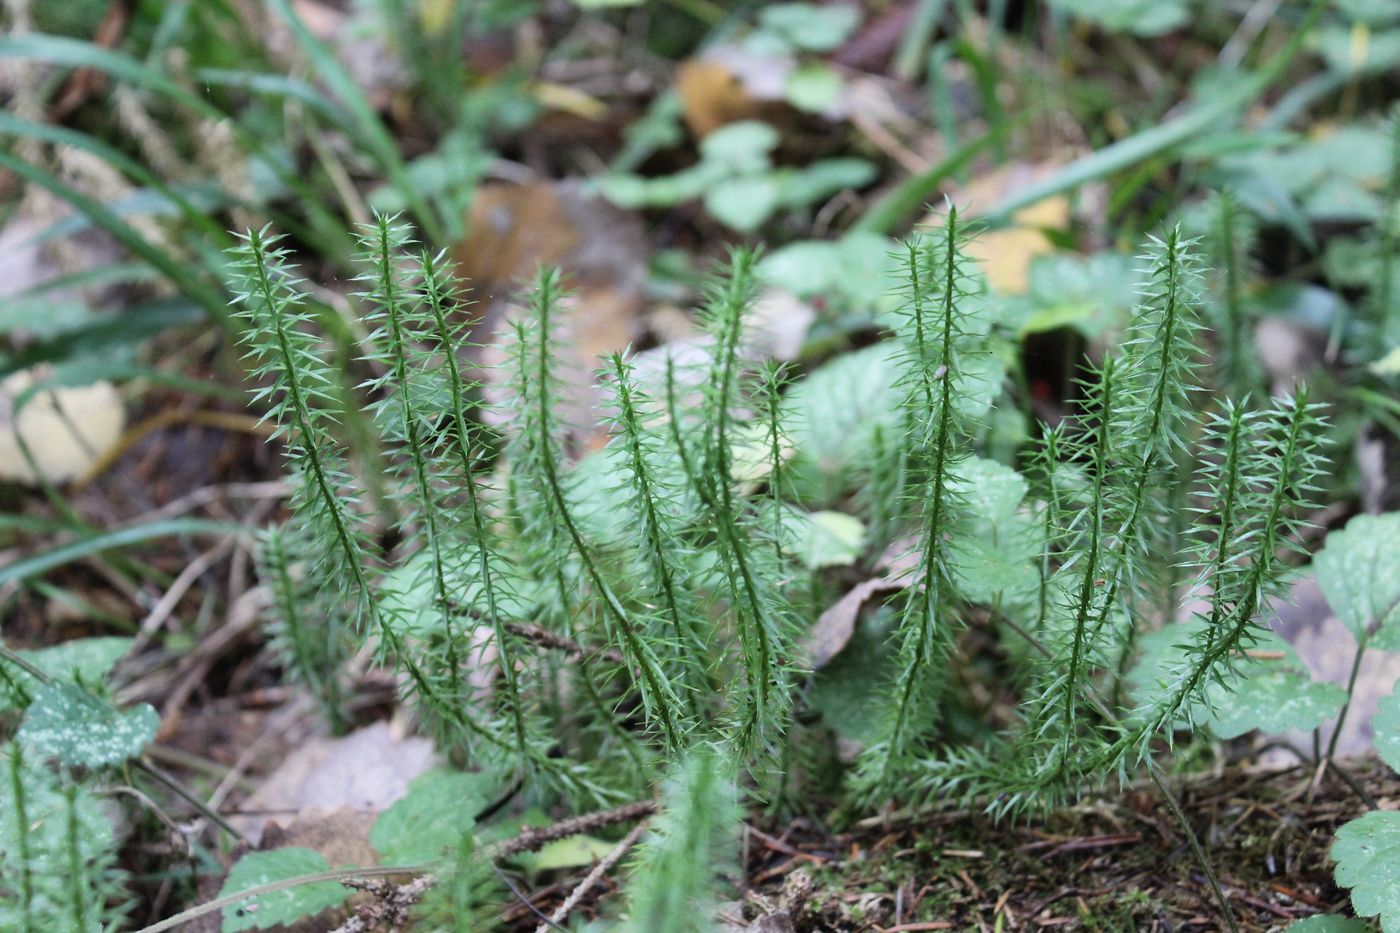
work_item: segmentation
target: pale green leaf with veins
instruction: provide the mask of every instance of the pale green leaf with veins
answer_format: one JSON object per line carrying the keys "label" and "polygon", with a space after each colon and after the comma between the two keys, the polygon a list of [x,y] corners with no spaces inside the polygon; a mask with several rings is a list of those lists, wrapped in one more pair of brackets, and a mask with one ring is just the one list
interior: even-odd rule
{"label": "pale green leaf with veins", "polygon": [[1328,534],[1324,548],[1315,556],[1313,564],[1319,585],[1329,605],[1343,624],[1360,640],[1372,630],[1368,646],[1385,650],[1400,650],[1400,511],[1378,515],[1361,515],[1354,518],[1341,530]]}
{"label": "pale green leaf with veins", "polygon": [[[1274,632],[1260,632],[1249,658],[1238,665],[1240,676],[1226,684],[1212,682],[1204,689],[1204,703],[1197,703],[1192,710],[1192,720],[1222,739],[1235,738],[1257,728],[1268,735],[1294,730],[1311,731],[1337,714],[1346,699],[1346,691],[1334,684],[1313,682],[1293,648]],[[1175,687],[1171,679],[1183,668],[1188,647],[1205,623],[1200,617],[1167,626],[1140,639],[1142,654],[1137,666],[1130,672],[1128,680],[1140,702],[1147,708]]]}
{"label": "pale green leaf with veins", "polygon": [[[344,902],[351,892],[337,882],[324,881],[294,886],[241,901],[223,908],[223,932],[230,933],[292,923],[304,917],[310,917]],[[309,848],[289,847],[245,854],[233,865],[220,892],[221,897],[278,882],[328,871],[330,867],[323,855]]]}
{"label": "pale green leaf with veins", "polygon": [[[1039,578],[1024,548],[1002,546],[985,539],[968,536],[954,542],[952,548],[954,571],[962,594],[971,601],[986,604],[994,602],[999,596],[1005,598],[1029,597],[1036,592]],[[1027,528],[1031,533],[1039,529]]]}
{"label": "pale green leaf with veins", "polygon": [[796,539],[797,556],[809,570],[837,566],[848,566],[854,563],[863,551],[866,531],[864,523],[849,514],[832,511],[805,512],[789,511],[793,525],[790,531]]}
{"label": "pale green leaf with veins", "polygon": [[1400,933],[1400,811],[1372,811],[1339,828],[1329,856],[1337,863],[1335,875],[1338,884],[1352,889],[1352,905],[1358,915],[1364,917],[1379,916],[1382,929],[1388,933]]}
{"label": "pale green leaf with veins", "polygon": [[92,768],[121,763],[140,754],[154,737],[159,726],[159,716],[150,704],[139,704],[125,711],[71,683],[54,682],[43,687],[35,694],[18,734],[18,741],[30,753],[40,758],[57,758],[62,764]]}
{"label": "pale green leaf with veins", "polygon": [[958,465],[952,487],[962,498],[974,520],[985,521],[995,526],[1001,525],[1014,514],[1028,490],[1028,483],[1020,474],[1010,467],[989,459],[973,457]]}
{"label": "pale green leaf with veins", "polygon": [[1235,685],[1233,692],[1214,684],[1206,690],[1212,709],[1205,719],[1213,733],[1221,739],[1235,738],[1256,729],[1268,734],[1276,734],[1292,730],[1310,731],[1335,716],[1346,699],[1346,691],[1334,683],[1312,681],[1307,674],[1295,670],[1277,669],[1257,674],[1249,673]]}
{"label": "pale green leaf with veins", "polygon": [[[131,646],[133,639],[124,637],[94,637],[75,639],[44,648],[18,651],[20,655],[52,679],[94,685],[103,679]],[[4,676],[0,676],[0,710],[24,704],[11,685],[18,685],[29,697],[40,688],[40,682],[26,671],[0,660],[0,667],[4,667]]]}
{"label": "pale green leaf with veins", "polygon": [[1380,757],[1393,769],[1400,773],[1400,689],[1379,699],[1377,711],[1371,721],[1374,745]]}
{"label": "pale green leaf with veins", "polygon": [[407,794],[379,816],[371,830],[370,841],[386,864],[411,865],[432,862],[450,857],[475,825],[475,814],[485,808],[499,784],[494,775],[437,770],[423,775],[413,781]]}

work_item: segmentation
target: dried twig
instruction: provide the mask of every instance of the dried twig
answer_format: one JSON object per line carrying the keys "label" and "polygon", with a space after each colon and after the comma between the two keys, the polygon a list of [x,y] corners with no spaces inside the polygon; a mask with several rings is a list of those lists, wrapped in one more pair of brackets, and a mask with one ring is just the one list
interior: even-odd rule
{"label": "dried twig", "polygon": [[499,843],[488,851],[489,857],[496,859],[536,850],[551,842],[576,835],[587,833],[619,823],[642,819],[653,814],[657,805],[652,801],[639,801],[614,808],[563,820],[548,826],[524,830],[518,835]]}

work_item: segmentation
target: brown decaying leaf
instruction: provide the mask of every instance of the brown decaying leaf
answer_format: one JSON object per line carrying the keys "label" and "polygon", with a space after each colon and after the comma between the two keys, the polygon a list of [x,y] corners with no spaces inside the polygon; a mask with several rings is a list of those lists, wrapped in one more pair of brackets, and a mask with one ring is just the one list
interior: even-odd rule
{"label": "brown decaying leaf", "polygon": [[791,114],[791,109],[783,101],[785,82],[794,65],[790,58],[757,58],[735,47],[719,46],[710,50],[702,57],[682,62],[676,71],[675,88],[681,100],[683,120],[698,139],[727,124],[748,120],[774,123]]}
{"label": "brown decaying leaf", "polygon": [[[501,362],[500,342],[512,316],[524,313],[528,298],[520,286],[542,266],[559,267],[568,295],[558,324],[559,374],[565,386],[558,413],[563,424],[596,426],[600,398],[593,381],[602,355],[624,349],[641,335],[641,315],[645,302],[647,244],[639,217],[612,205],[573,182],[537,182],[521,185],[496,184],[484,186],[475,197],[468,220],[470,234],[453,248],[453,255],[477,305],[472,312],[481,317],[475,339],[488,346],[482,362]],[[575,438],[577,449],[595,448],[604,439],[597,432]]]}
{"label": "brown decaying leaf", "polygon": [[313,821],[342,808],[365,814],[378,814],[404,795],[411,781],[439,763],[429,738],[396,736],[388,723],[380,721],[338,739],[315,738],[295,748],[239,808],[246,814],[232,817],[233,825],[256,843],[272,829],[267,825],[270,818],[294,826],[298,822]]}
{"label": "brown decaying leaf", "polygon": [[[1286,598],[1275,600],[1270,627],[1291,644],[1315,680],[1331,682],[1345,687],[1350,677],[1356,649],[1356,639],[1329,607],[1314,577],[1306,576],[1293,585]],[[1381,698],[1391,692],[1400,678],[1400,655],[1371,650],[1364,655],[1358,671],[1350,710],[1337,743],[1337,754],[1342,757],[1365,754],[1372,748],[1371,719]],[[1291,735],[1296,744],[1305,748],[1311,744],[1311,735]],[[1323,727],[1324,748],[1335,724],[1329,723]]]}
{"label": "brown decaying leaf", "polygon": [[896,591],[903,588],[904,584],[890,577],[868,579],[854,587],[833,605],[822,613],[803,644],[803,649],[811,670],[820,670],[844,649],[853,634],[856,622],[865,604],[876,595]]}

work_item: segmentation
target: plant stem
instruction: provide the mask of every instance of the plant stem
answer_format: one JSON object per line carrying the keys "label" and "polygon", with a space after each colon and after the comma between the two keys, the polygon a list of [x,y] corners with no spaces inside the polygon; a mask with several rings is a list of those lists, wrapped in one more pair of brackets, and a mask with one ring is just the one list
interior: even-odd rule
{"label": "plant stem", "polygon": [[1225,920],[1232,933],[1239,933],[1239,928],[1227,898],[1218,880],[1211,863],[1189,821],[1160,775],[1155,761],[1148,760],[1148,771],[1153,783],[1161,794],[1171,813],[1182,829],[1195,858],[1206,876]]}

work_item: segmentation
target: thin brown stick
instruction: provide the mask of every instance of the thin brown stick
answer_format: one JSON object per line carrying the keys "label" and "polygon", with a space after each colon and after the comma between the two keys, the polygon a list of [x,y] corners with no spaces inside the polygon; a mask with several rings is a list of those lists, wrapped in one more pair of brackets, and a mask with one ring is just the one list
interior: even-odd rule
{"label": "thin brown stick", "polygon": [[536,851],[548,843],[561,839],[590,832],[619,823],[642,819],[655,813],[656,805],[653,801],[639,801],[614,808],[563,820],[549,826],[523,830],[519,835],[503,841],[488,851],[490,858],[503,858],[529,851]]}

